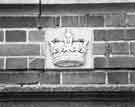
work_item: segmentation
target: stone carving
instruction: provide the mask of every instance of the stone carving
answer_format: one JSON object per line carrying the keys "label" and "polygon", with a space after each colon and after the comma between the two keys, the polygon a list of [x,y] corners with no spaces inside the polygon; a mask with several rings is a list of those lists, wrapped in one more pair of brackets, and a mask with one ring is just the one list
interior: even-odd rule
{"label": "stone carving", "polygon": [[87,52],[88,46],[88,40],[84,40],[83,38],[77,39],[74,38],[72,32],[69,30],[65,30],[65,32],[63,36],[64,36],[64,39],[62,40],[60,40],[56,38],[54,40],[50,41],[49,42],[50,51],[53,62],[54,65],[60,67],[78,67],[84,65],[85,61],[85,56]]}

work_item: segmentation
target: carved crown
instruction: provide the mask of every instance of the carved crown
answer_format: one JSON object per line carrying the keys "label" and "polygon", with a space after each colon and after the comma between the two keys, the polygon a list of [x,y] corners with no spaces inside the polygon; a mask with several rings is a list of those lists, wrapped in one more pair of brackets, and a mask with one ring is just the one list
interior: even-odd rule
{"label": "carved crown", "polygon": [[55,65],[61,67],[75,67],[82,66],[85,62],[85,56],[87,52],[88,42],[89,41],[80,38],[80,39],[75,40],[72,35],[74,35],[68,30],[66,30],[64,34],[64,39],[62,40],[56,38],[53,40],[49,42],[50,51],[52,58],[54,66]]}

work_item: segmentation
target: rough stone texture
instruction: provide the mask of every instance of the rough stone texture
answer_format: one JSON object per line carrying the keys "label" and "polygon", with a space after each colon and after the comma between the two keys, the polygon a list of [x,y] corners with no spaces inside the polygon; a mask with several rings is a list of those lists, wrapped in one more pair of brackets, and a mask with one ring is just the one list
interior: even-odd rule
{"label": "rough stone texture", "polygon": [[65,27],[99,27],[104,26],[104,20],[103,16],[62,16],[62,20],[61,18],[62,22],[62,26]]}
{"label": "rough stone texture", "polygon": [[27,59],[25,58],[7,58],[6,61],[6,69],[27,69]]}
{"label": "rough stone texture", "polygon": [[129,54],[129,51],[130,47],[128,42],[124,42],[120,43],[111,43],[112,54],[119,54],[120,55],[125,54]]}
{"label": "rough stone texture", "polygon": [[33,56],[38,55],[36,56],[40,55],[40,45],[36,44],[1,44],[0,47],[1,52],[0,50],[0,56]]}
{"label": "rough stone texture", "polygon": [[19,85],[28,84],[37,84],[37,83],[39,80],[39,73],[33,72],[23,72],[25,73],[21,72],[14,73],[12,72],[0,72],[0,83],[1,83],[5,84],[3,83],[10,84],[21,84]]}
{"label": "rough stone texture", "polygon": [[60,84],[60,73],[58,72],[44,72],[40,74],[40,84]]}
{"label": "rough stone texture", "polygon": [[104,72],[68,72],[70,73],[66,72],[63,72],[62,79],[63,77],[63,84],[104,84],[105,82],[105,76]]}
{"label": "rough stone texture", "polygon": [[45,31],[39,30],[32,30],[34,31],[29,31],[29,41],[32,42],[44,42],[45,40]]}
{"label": "rough stone texture", "polygon": [[120,29],[113,30],[109,29],[110,30],[94,30],[94,40],[97,41],[114,41],[125,40],[124,30],[120,30]]}
{"label": "rough stone texture", "polygon": [[93,54],[96,55],[104,55],[106,51],[106,47],[105,49],[106,45],[105,43],[94,43],[93,46]]}
{"label": "rough stone texture", "polygon": [[29,69],[44,69],[45,67],[45,58],[35,58],[37,57],[33,58],[35,57],[29,59]]}
{"label": "rough stone texture", "polygon": [[12,30],[10,31],[6,31],[6,37],[5,37],[7,42],[25,42],[26,40],[26,31],[20,30]]}
{"label": "rough stone texture", "polygon": [[109,72],[108,75],[108,83],[111,84],[128,84],[128,73],[126,72]]}

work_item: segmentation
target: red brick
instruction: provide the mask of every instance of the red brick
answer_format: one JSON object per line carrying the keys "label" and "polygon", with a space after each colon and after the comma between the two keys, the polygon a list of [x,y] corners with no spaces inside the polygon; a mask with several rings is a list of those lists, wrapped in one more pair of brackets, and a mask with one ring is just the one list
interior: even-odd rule
{"label": "red brick", "polygon": [[29,41],[34,42],[44,42],[45,38],[45,32],[41,30],[32,30],[34,31],[30,31],[29,34]]}
{"label": "red brick", "polygon": [[29,28],[33,27],[37,27],[37,18],[35,17],[25,17],[27,16],[23,17],[25,16],[21,17],[6,17],[2,16],[4,17],[0,17],[0,28],[24,28],[25,27]]}
{"label": "red brick", "polygon": [[26,31],[20,30],[13,30],[9,31],[6,31],[6,41],[9,42],[25,42],[26,40]]}
{"label": "red brick", "polygon": [[131,72],[130,74],[130,78],[131,84],[135,84],[135,72]]}
{"label": "red brick", "polygon": [[15,84],[33,84],[38,82],[39,80],[39,73],[35,72],[15,72],[17,73],[13,72],[15,73],[11,72],[0,72],[0,83]]}
{"label": "red brick", "polygon": [[62,26],[65,27],[99,27],[104,26],[104,20],[103,16],[62,16]]}
{"label": "red brick", "polygon": [[94,59],[94,68],[106,68],[108,64],[107,58],[105,57],[97,57],[95,58]]}
{"label": "red brick", "polygon": [[106,44],[104,43],[94,43],[93,46],[93,54],[96,55],[104,55],[106,51]]}
{"label": "red brick", "polygon": [[63,81],[62,79],[63,84],[104,84],[105,82],[105,76],[104,72],[63,72],[62,77]]}
{"label": "red brick", "polygon": [[125,15],[120,13],[118,14],[114,14],[106,15],[105,18],[105,26],[114,26],[118,27],[122,26],[126,26],[125,19]]}
{"label": "red brick", "polygon": [[111,84],[128,84],[128,72],[109,72],[108,75],[108,83]]}
{"label": "red brick", "polygon": [[45,67],[45,58],[30,58],[29,61],[29,69],[44,69]]}
{"label": "red brick", "polygon": [[124,31],[126,31],[126,40],[135,40],[135,29],[129,29]]}
{"label": "red brick", "polygon": [[129,42],[124,42],[120,43],[111,43],[112,54],[129,54],[129,51],[130,47],[128,43]]}
{"label": "red brick", "polygon": [[126,19],[127,21],[127,25],[130,26],[135,26],[135,15],[127,15]]}
{"label": "red brick", "polygon": [[45,72],[41,73],[40,78],[40,83],[43,84],[60,84],[60,72],[53,72],[49,71],[51,72]]}
{"label": "red brick", "polygon": [[97,41],[114,41],[125,40],[124,30],[113,30],[109,29],[111,30],[94,30],[94,40]]}
{"label": "red brick", "polygon": [[39,25],[42,27],[59,27],[60,21],[60,17],[55,17],[47,16],[45,17],[41,17],[40,20]]}
{"label": "red brick", "polygon": [[36,44],[1,44],[0,47],[1,52],[0,50],[0,56],[31,56],[40,55],[40,45]]}
{"label": "red brick", "polygon": [[6,69],[27,69],[27,58],[7,58],[6,61]]}

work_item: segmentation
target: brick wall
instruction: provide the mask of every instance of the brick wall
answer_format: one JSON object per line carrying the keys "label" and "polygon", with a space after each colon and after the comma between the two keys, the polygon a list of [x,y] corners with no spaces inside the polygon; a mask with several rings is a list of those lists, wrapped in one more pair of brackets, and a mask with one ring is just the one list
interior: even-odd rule
{"label": "brick wall", "polygon": [[[135,4],[125,3],[119,4],[67,4],[47,5],[43,4],[39,6],[40,5],[35,4],[31,5],[21,5],[17,6],[13,4],[11,5],[2,5],[0,8],[0,81],[1,91],[54,91],[108,91],[135,90],[134,86],[135,82],[135,71],[134,73],[135,65],[135,34]],[[46,60],[45,46],[46,40],[45,40],[47,28],[62,28],[64,27],[87,28],[93,31],[93,46],[94,68],[92,69],[56,69],[46,68]]]}

